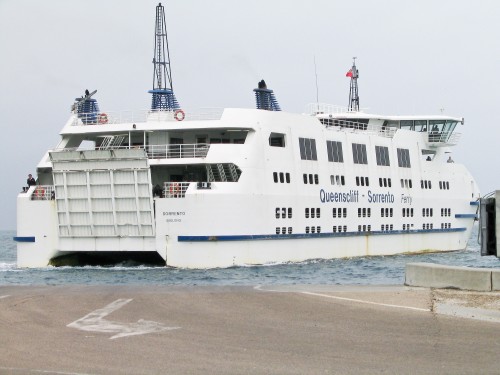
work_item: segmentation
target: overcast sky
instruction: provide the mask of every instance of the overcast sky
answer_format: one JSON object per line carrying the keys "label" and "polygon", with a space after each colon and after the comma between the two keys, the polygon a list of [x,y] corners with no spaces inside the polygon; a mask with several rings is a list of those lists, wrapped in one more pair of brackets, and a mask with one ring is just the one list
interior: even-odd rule
{"label": "overcast sky", "polygon": [[[500,187],[500,170],[494,163],[499,160],[500,54],[500,2],[493,0],[419,0],[309,1],[237,0],[164,0],[169,39],[174,91],[183,108],[218,107],[254,107],[253,89],[262,77],[274,91],[283,111],[305,112],[305,105],[316,100],[314,58],[317,66],[319,101],[346,106],[348,101],[349,79],[345,77],[354,56],[358,57],[360,104],[370,112],[384,114],[444,114],[465,118],[465,124],[457,130],[464,134],[453,155],[456,162],[464,163],[475,177],[483,194]],[[149,108],[151,98],[147,91],[152,88],[155,8],[157,1],[105,0],[0,0],[0,123],[3,139],[0,155],[1,176],[0,193],[1,200],[0,229],[16,229],[16,197],[30,172],[35,174],[37,165],[45,151],[58,143],[59,133],[70,114],[70,106],[86,89],[99,91],[95,96],[102,111],[139,110]]]}

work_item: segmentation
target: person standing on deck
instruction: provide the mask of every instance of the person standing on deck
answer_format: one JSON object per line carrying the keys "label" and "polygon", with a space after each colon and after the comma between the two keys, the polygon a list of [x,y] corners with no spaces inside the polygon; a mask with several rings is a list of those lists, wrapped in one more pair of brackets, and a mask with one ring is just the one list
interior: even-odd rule
{"label": "person standing on deck", "polygon": [[28,188],[31,186],[36,185],[36,181],[35,180],[30,173],[28,176],[27,182]]}

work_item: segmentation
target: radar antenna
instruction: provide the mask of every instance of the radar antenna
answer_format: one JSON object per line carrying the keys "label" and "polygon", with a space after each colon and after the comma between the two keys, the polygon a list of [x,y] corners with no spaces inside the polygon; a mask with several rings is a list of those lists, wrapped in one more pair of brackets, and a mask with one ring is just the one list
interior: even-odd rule
{"label": "radar antenna", "polygon": [[351,77],[350,84],[349,103],[348,107],[349,111],[354,112],[359,112],[359,104],[358,85],[357,80],[359,77],[359,72],[355,64],[356,57],[353,57],[353,64],[351,69],[346,73],[346,77]]}
{"label": "radar antenna", "polygon": [[165,19],[164,8],[160,2],[156,8],[155,41],[155,45],[153,61],[154,66],[153,89],[148,91],[152,96],[152,102],[151,109],[154,111],[174,111],[181,108],[173,92],[172,80],[168,42]]}

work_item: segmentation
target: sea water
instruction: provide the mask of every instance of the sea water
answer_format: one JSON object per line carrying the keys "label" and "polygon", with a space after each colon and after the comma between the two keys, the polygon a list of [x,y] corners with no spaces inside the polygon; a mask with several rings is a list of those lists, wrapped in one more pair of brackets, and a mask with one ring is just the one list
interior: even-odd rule
{"label": "sea water", "polygon": [[454,252],[411,255],[378,256],[325,260],[311,260],[299,263],[291,263],[260,266],[237,267],[203,270],[193,270],[164,267],[152,267],[141,265],[118,264],[112,267],[52,267],[29,269],[16,267],[16,244],[12,239],[15,235],[15,231],[0,231],[0,285],[59,285],[74,284],[99,285],[108,284],[151,285],[248,285],[271,284],[354,284],[361,285],[404,284],[405,263],[418,262],[428,262],[446,265],[495,268],[500,266],[500,260],[492,256],[480,257],[476,224],[466,250]]}

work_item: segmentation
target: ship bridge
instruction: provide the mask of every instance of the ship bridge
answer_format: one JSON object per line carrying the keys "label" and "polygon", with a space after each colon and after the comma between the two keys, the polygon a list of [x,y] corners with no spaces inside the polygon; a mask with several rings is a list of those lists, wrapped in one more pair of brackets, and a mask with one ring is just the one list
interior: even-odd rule
{"label": "ship bridge", "polygon": [[355,132],[362,132],[366,134],[375,134],[381,136],[392,138],[399,129],[407,130],[423,134],[430,148],[456,145],[461,137],[461,133],[455,132],[457,124],[464,124],[464,119],[440,115],[430,116],[386,116],[366,113],[361,111],[351,111],[347,108],[323,103],[313,103],[308,105],[307,110],[308,114],[317,118],[328,129],[333,130]]}

